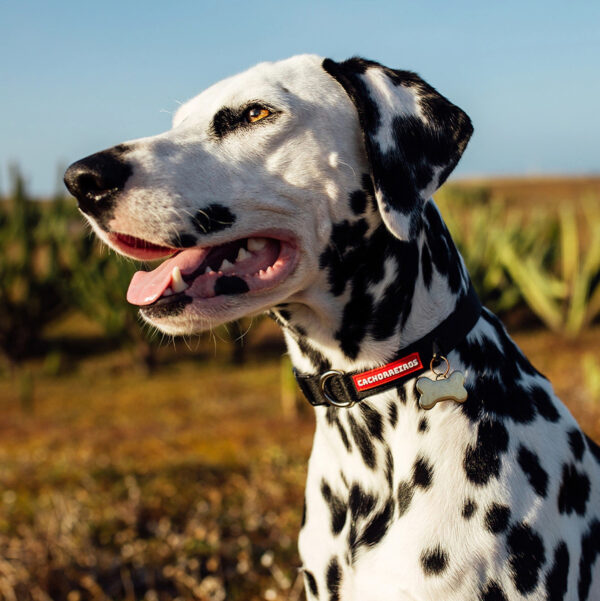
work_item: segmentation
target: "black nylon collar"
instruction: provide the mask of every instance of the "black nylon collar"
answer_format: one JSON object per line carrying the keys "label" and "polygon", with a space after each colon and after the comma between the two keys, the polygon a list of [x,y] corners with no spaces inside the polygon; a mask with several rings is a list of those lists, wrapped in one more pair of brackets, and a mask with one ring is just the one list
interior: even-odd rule
{"label": "black nylon collar", "polygon": [[294,374],[301,390],[312,406],[329,405],[340,407],[349,407],[369,396],[397,386],[399,381],[409,376],[413,377],[419,373],[428,369],[433,356],[445,356],[463,340],[478,320],[482,309],[479,299],[471,283],[468,291],[457,303],[455,310],[440,324],[432,331],[417,341],[399,350],[395,358],[391,363],[365,371],[347,373],[335,370],[313,375],[300,374],[294,367]]}

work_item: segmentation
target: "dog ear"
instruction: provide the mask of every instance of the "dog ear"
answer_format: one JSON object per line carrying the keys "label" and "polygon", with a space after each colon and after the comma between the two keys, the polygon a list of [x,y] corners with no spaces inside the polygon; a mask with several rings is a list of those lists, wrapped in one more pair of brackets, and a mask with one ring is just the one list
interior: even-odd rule
{"label": "dog ear", "polygon": [[326,58],[321,66],[340,83],[356,106],[363,135],[378,207],[387,228],[399,239],[406,240],[416,237],[420,229],[423,205],[446,179],[457,163],[465,148],[473,130],[469,117],[414,73],[389,69],[377,63],[359,58],[353,58],[341,63]]}

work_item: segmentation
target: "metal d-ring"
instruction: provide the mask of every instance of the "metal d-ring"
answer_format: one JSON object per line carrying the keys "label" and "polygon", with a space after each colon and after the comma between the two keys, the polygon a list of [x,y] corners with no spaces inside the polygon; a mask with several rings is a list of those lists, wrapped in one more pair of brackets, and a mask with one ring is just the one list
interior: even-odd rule
{"label": "metal d-ring", "polygon": [[[434,355],[430,362],[430,369],[436,377],[436,380],[441,379],[439,378],[445,379],[450,371],[450,365],[448,360],[445,356],[439,355]],[[441,361],[439,360],[446,362],[446,370],[442,373],[436,371],[433,365],[435,361]]]}
{"label": "metal d-ring", "polygon": [[329,370],[321,375],[319,381],[321,391],[324,397],[330,405],[341,408],[347,408],[352,407],[355,403],[351,400],[341,402],[330,396],[327,392],[325,385],[328,379],[334,376],[338,375],[343,376],[343,372],[336,370]]}

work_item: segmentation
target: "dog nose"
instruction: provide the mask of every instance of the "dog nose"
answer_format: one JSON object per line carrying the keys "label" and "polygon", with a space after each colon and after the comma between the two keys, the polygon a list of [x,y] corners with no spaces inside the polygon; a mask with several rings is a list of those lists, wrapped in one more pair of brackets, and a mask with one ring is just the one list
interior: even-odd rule
{"label": "dog nose", "polygon": [[79,207],[84,213],[96,214],[106,208],[115,194],[124,189],[127,180],[132,173],[132,167],[122,157],[123,152],[117,148],[113,148],[91,155],[72,164],[66,171],[64,177],[64,183],[71,194],[78,200]]}

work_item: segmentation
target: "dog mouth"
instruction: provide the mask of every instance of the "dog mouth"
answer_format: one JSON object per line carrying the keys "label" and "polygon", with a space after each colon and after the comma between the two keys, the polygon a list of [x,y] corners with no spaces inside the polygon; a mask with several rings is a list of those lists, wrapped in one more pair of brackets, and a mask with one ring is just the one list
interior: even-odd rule
{"label": "dog mouth", "polygon": [[188,303],[195,300],[203,300],[208,302],[216,297],[227,295],[251,294],[268,291],[283,281],[294,270],[298,249],[288,236],[268,234],[253,236],[211,246],[180,249],[157,245],[134,237],[122,234],[110,234],[111,241],[117,249],[126,254],[142,260],[150,260],[169,257],[152,271],[136,271],[131,281],[126,297],[130,303],[141,307],[179,305],[184,301]]}

